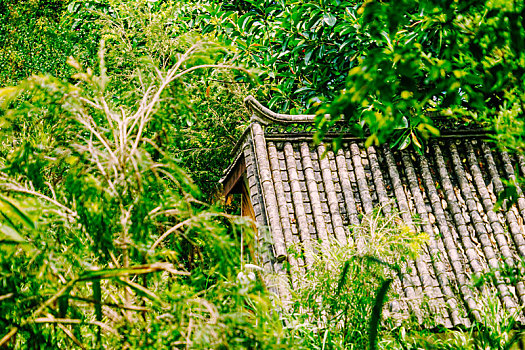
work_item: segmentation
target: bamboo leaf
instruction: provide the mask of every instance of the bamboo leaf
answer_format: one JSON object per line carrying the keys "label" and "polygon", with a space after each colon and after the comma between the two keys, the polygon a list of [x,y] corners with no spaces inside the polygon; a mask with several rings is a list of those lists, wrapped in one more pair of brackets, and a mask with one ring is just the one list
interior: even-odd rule
{"label": "bamboo leaf", "polygon": [[332,27],[336,24],[337,20],[337,19],[333,14],[329,13],[325,13],[323,16],[323,19],[326,24],[331,27]]}
{"label": "bamboo leaf", "polygon": [[16,230],[9,226],[8,225],[0,224],[0,243],[5,242],[19,242],[17,243],[25,242],[25,240]]}
{"label": "bamboo leaf", "polygon": [[118,278],[114,280],[120,284],[121,284],[130,288],[134,291],[139,295],[146,298],[151,300],[160,304],[162,304],[162,301],[155,293],[139,284],[136,283],[131,281],[128,281]]}
{"label": "bamboo leaf", "polygon": [[[33,229],[35,228],[35,224],[31,218],[26,214],[14,203],[8,198],[0,195],[0,202],[4,204],[9,210],[10,211],[27,226]],[[4,212],[3,214],[7,216]]]}
{"label": "bamboo leaf", "polygon": [[338,296],[340,293],[342,288],[346,281],[346,279],[350,264],[350,261],[346,261],[344,264],[342,272],[338,283],[336,295]]}
{"label": "bamboo leaf", "polygon": [[382,310],[386,297],[388,291],[393,280],[392,279],[388,279],[383,282],[378,291],[376,297],[372,311],[369,327],[369,350],[375,350],[377,343],[377,338],[379,325],[381,320]]}

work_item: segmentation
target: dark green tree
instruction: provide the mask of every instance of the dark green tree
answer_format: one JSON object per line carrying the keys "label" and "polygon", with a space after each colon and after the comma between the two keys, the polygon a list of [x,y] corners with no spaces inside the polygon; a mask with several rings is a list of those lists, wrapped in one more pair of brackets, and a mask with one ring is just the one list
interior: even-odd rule
{"label": "dark green tree", "polygon": [[287,111],[316,110],[322,116],[328,112],[332,117],[329,121],[320,116],[318,125],[321,133],[331,124],[343,118],[360,133],[369,133],[369,143],[381,143],[388,140],[402,148],[412,145],[420,149],[425,138],[438,133],[430,116],[440,116],[460,124],[480,124],[496,131],[497,137],[510,148],[523,149],[522,141],[524,94],[524,5],[519,1],[468,1],[406,0],[398,2],[333,0],[329,1],[254,1],[214,4],[203,18],[206,23],[203,30],[217,32],[225,42],[237,48],[236,56],[240,62],[261,69],[263,81],[269,83],[260,92],[272,108]]}

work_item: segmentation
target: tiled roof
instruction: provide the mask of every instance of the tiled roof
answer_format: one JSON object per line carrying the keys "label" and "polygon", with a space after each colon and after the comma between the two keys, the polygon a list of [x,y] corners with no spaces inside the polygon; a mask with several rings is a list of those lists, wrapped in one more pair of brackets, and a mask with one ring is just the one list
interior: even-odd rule
{"label": "tiled roof", "polygon": [[[411,314],[420,319],[429,319],[446,327],[469,326],[473,320],[481,318],[479,300],[487,287],[497,291],[502,304],[511,313],[525,305],[525,286],[522,280],[510,284],[497,277],[482,288],[472,287],[471,278],[506,264],[514,267],[525,255],[525,198],[521,192],[516,205],[504,205],[494,212],[497,195],[504,187],[504,179],[512,179],[519,174],[525,175],[525,157],[495,150],[480,135],[467,137],[456,135],[431,140],[423,156],[411,150],[392,150],[387,146],[365,148],[362,140],[345,136],[342,148],[335,153],[321,145],[314,147],[305,135],[265,133],[265,124],[287,121],[286,116],[277,115],[269,122],[257,101],[249,100],[248,105],[257,117],[246,132],[237,149],[238,157],[244,160],[251,199],[259,232],[259,245],[265,247],[262,259],[266,271],[287,275],[281,265],[286,259],[295,271],[305,271],[312,263],[313,245],[318,242],[325,246],[331,238],[343,242],[353,241],[349,226],[359,224],[363,214],[369,214],[380,204],[386,212],[396,205],[405,224],[412,226],[413,218],[417,216],[422,224],[418,227],[430,237],[420,256],[407,267],[405,275],[393,285],[402,298],[393,308],[402,313]],[[290,246],[298,247],[298,242],[304,251],[304,260],[295,258],[287,253]],[[295,116],[295,123],[311,122],[314,116]],[[285,298],[286,290],[278,287],[281,297]],[[423,307],[417,300],[427,300],[427,306]]]}

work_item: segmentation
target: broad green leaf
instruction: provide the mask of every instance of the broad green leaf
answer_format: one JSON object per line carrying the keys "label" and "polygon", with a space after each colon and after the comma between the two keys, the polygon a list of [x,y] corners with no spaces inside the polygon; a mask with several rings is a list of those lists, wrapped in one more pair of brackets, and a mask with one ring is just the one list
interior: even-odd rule
{"label": "broad green leaf", "polygon": [[410,144],[411,142],[410,135],[406,135],[402,140],[399,146],[399,149],[402,150],[406,149]]}
{"label": "broad green leaf", "polygon": [[16,230],[9,226],[8,225],[0,224],[0,243],[7,241],[8,242],[17,242],[21,243],[26,241],[25,240]]}
{"label": "broad green leaf", "polygon": [[250,11],[239,18],[238,23],[239,27],[244,31],[248,30],[249,28],[248,23],[251,22],[251,16],[253,15]]}
{"label": "broad green leaf", "polygon": [[33,229],[35,228],[35,224],[33,220],[21,209],[10,199],[0,194],[0,209],[4,215],[8,216],[11,215],[10,219],[17,219],[23,223],[28,227]]}
{"label": "broad green leaf", "polygon": [[323,16],[323,19],[326,24],[331,27],[332,27],[336,24],[337,20],[337,19],[333,14],[329,13],[325,13]]}
{"label": "broad green leaf", "polygon": [[304,59],[305,65],[309,65],[307,64],[309,63],[313,53],[314,53],[314,50],[311,50],[309,51],[305,54]]}
{"label": "broad green leaf", "polygon": [[516,203],[519,197],[518,192],[517,185],[511,182],[506,182],[505,185],[504,190],[499,193],[498,194],[498,198],[496,203],[494,207],[494,211],[498,210],[502,207],[503,203],[507,202],[507,205],[512,205]]}

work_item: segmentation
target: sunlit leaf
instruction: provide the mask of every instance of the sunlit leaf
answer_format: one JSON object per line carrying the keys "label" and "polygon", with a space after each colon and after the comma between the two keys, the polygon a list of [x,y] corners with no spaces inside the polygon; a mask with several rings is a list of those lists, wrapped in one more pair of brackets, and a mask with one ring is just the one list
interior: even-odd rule
{"label": "sunlit leaf", "polygon": [[20,243],[25,242],[25,239],[14,229],[10,226],[4,225],[5,224],[0,224],[0,243],[5,242],[16,242]]}
{"label": "sunlit leaf", "polygon": [[10,199],[0,194],[0,209],[4,215],[11,215],[11,218],[18,220],[25,224],[28,227],[34,229],[35,227],[35,223],[23,210],[18,207],[18,204],[15,203]]}

